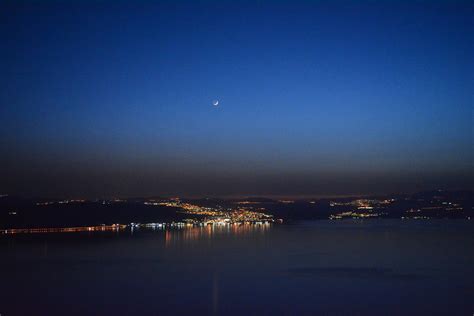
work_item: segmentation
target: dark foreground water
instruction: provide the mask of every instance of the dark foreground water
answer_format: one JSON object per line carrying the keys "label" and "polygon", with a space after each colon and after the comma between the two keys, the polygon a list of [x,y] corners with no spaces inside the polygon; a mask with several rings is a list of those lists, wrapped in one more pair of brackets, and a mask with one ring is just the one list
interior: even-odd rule
{"label": "dark foreground water", "polygon": [[217,315],[266,314],[303,315],[474,315],[474,223],[467,220],[438,220],[424,221],[372,220],[368,221],[319,221],[285,225],[200,228],[164,231],[142,231],[114,233],[28,235],[0,236],[0,312],[1,316],[20,315],[131,315],[204,314]]}

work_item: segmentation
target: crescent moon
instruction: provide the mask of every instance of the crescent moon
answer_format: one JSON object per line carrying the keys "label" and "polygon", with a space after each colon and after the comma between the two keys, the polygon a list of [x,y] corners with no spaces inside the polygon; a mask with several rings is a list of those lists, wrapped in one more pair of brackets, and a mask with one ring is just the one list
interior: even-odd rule
{"label": "crescent moon", "polygon": [[215,100],[211,103],[215,106],[218,106],[219,102],[218,100]]}

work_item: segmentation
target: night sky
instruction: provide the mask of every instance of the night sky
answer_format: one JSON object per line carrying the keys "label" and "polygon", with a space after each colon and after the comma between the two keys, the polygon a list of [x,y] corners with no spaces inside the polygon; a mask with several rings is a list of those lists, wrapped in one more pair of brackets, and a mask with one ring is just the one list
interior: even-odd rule
{"label": "night sky", "polygon": [[[184,195],[189,196],[234,196],[253,195],[311,196],[409,192],[438,188],[464,189],[473,187],[474,21],[474,1],[398,1],[332,2],[260,1],[236,2],[226,1],[154,2],[88,1],[0,1],[0,192],[25,196],[88,197]],[[212,106],[213,100],[219,100],[219,107]]]}

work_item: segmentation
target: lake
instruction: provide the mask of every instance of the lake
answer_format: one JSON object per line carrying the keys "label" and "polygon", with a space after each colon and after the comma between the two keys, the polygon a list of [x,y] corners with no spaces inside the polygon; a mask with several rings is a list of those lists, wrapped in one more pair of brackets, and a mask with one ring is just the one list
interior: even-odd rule
{"label": "lake", "polygon": [[380,220],[309,221],[287,224],[224,226],[162,230],[138,230],[122,232],[0,235],[0,314],[4,316],[33,314],[38,315],[173,315],[180,314],[239,315],[243,314],[276,315],[472,315],[474,311],[474,222],[469,220]]}

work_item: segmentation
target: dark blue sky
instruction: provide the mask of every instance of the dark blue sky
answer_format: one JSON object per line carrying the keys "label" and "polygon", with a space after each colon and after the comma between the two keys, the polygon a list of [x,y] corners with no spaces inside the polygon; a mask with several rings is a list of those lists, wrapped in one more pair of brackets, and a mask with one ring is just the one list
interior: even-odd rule
{"label": "dark blue sky", "polygon": [[[472,2],[322,1],[175,2],[63,1],[1,1],[0,6],[0,85],[0,144],[2,148],[0,190],[14,194],[35,195],[95,196],[168,194],[195,195],[313,195],[400,192],[438,188],[473,188],[473,174],[474,6]],[[211,105],[215,98],[221,103],[217,109]]]}

